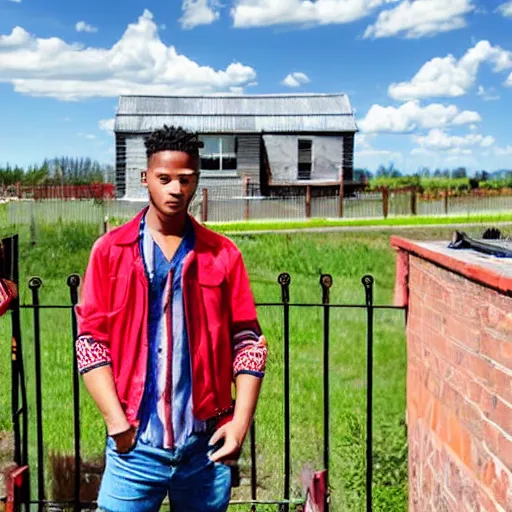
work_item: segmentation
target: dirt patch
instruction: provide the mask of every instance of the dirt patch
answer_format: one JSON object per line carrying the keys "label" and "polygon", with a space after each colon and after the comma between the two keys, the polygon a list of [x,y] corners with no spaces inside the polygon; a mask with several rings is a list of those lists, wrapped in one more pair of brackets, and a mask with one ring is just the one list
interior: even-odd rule
{"label": "dirt patch", "polygon": [[[5,484],[5,475],[11,471],[15,466],[12,461],[13,455],[14,437],[11,432],[0,432],[0,498],[4,497],[6,493]],[[0,501],[0,512],[2,509],[3,503]]]}
{"label": "dirt patch", "polygon": [[12,463],[14,442],[14,437],[12,432],[0,432],[0,469],[6,464]]}

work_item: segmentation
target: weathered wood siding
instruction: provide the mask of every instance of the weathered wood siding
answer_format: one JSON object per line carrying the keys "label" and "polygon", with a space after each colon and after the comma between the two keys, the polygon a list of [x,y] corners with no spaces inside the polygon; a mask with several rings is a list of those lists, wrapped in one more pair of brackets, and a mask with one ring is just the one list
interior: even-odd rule
{"label": "weathered wood siding", "polygon": [[257,134],[252,135],[239,135],[237,138],[237,168],[240,176],[247,175],[253,183],[259,184],[260,180],[260,154],[261,136]]}
{"label": "weathered wood siding", "polygon": [[341,156],[343,145],[342,136],[312,136],[313,144],[313,161],[311,177],[312,180],[333,181],[339,180],[342,165]]}
{"label": "weathered wood siding", "polygon": [[147,166],[146,150],[144,144],[144,139],[142,135],[134,135],[126,137],[126,184],[125,197],[131,199],[140,199],[147,198],[147,189],[141,184],[141,172],[145,170]]}
{"label": "weathered wood siding", "polygon": [[116,134],[115,137],[116,165],[116,196],[119,198],[125,196],[126,184],[126,138],[124,134]]}
{"label": "weathered wood siding", "polygon": [[354,134],[345,134],[343,138],[343,149],[342,153],[343,163],[343,177],[344,181],[353,181],[354,177]]}
{"label": "weathered wood siding", "polygon": [[298,181],[298,139],[308,139],[312,141],[312,165],[311,180],[334,181],[338,180],[342,166],[343,136],[327,136],[315,135],[311,136],[283,135],[264,135],[264,141],[269,161],[273,183]]}

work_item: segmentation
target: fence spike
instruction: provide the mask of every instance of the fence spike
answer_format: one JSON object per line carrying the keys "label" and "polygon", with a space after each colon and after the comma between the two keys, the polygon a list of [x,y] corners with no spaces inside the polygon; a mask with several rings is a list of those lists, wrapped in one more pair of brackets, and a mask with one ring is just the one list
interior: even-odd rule
{"label": "fence spike", "polygon": [[77,274],[72,274],[68,276],[67,281],[67,285],[71,288],[78,288],[80,284],[80,276]]}
{"label": "fence spike", "polygon": [[285,303],[289,303],[290,299],[289,286],[291,282],[291,277],[289,273],[281,273],[278,277],[278,283],[279,283],[281,287],[282,297],[282,302]]}
{"label": "fence spike", "polygon": [[320,284],[322,288],[322,304],[326,305],[330,303],[330,288],[332,287],[333,283],[333,279],[331,275],[329,274],[322,274],[320,277]]}
{"label": "fence spike", "polygon": [[365,288],[366,301],[366,305],[369,306],[373,305],[373,288],[374,280],[373,276],[369,275],[365,275],[362,279],[362,283]]}
{"label": "fence spike", "polygon": [[43,282],[41,278],[37,276],[35,276],[29,279],[28,285],[31,290],[40,289],[43,283]]}

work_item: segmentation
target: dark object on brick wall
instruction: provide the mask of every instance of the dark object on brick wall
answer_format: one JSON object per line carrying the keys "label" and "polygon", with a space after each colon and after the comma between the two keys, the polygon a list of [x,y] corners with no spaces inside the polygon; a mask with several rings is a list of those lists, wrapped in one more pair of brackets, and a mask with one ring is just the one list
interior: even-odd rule
{"label": "dark object on brick wall", "polygon": [[482,236],[483,239],[492,240],[497,240],[502,238],[501,236],[501,232],[502,231],[497,228],[489,228],[484,231],[484,232]]}
{"label": "dark object on brick wall", "polygon": [[503,258],[512,258],[512,248],[507,248],[504,243],[500,244],[485,242],[470,238],[466,233],[455,231],[452,236],[452,240],[448,246],[451,249],[470,249],[493,256]]}

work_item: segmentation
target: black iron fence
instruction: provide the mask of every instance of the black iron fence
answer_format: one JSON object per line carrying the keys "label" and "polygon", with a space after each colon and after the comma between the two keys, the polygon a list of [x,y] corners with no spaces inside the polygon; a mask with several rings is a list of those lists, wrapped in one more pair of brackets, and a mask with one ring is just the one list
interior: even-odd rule
{"label": "black iron fence", "polygon": [[[37,484],[37,490],[31,490],[27,479],[20,490],[18,499],[25,510],[58,510],[67,509],[77,511],[96,507],[95,502],[81,500],[82,449],[81,444],[80,379],[75,356],[75,342],[77,334],[77,323],[74,308],[78,301],[80,277],[75,274],[68,276],[69,304],[41,305],[39,292],[43,282],[39,277],[30,278],[28,285],[31,291],[31,303],[21,304],[16,299],[11,306],[12,338],[12,419],[14,438],[14,461],[19,467],[28,466],[36,462],[37,471],[31,480]],[[310,309],[321,309],[323,313],[323,355],[322,359],[323,425],[323,467],[317,469],[327,475],[327,491],[325,495],[324,511],[329,510],[331,497],[329,479],[334,479],[329,470],[331,461],[330,434],[331,420],[330,384],[331,310],[336,309],[362,310],[366,312],[366,511],[372,511],[373,450],[373,378],[374,314],[376,310],[403,310],[398,306],[374,304],[374,278],[366,274],[361,281],[364,292],[365,300],[363,304],[339,304],[331,303],[330,291],[333,281],[331,274],[320,275],[321,301],[308,303],[293,303],[290,292],[291,277],[288,273],[281,273],[278,278],[282,299],[277,302],[259,303],[258,307],[279,308],[282,312],[283,358],[284,432],[282,490],[281,496],[273,500],[263,500],[258,497],[257,436],[257,426],[254,422],[250,431],[248,447],[250,462],[250,500],[233,500],[232,505],[246,505],[252,512],[264,505],[276,505],[279,511],[301,510],[305,501],[291,499],[291,467],[290,354],[290,312],[291,308]],[[73,499],[64,501],[47,500],[48,493],[45,484],[45,453],[44,446],[40,315],[44,310],[68,310],[71,318],[71,330],[69,334],[69,350],[73,357],[72,385],[73,389]],[[34,362],[36,442],[36,461],[29,460],[29,424],[27,400],[27,376],[24,363],[20,310],[31,310],[33,318]],[[18,237],[2,240],[4,251],[0,275],[18,282]]]}

